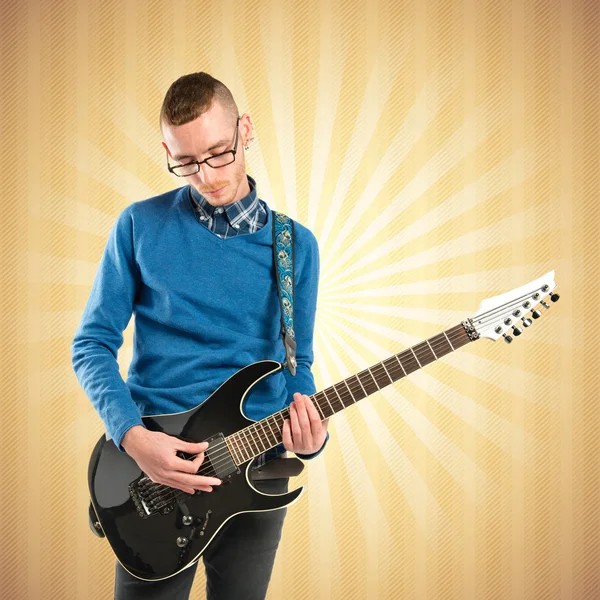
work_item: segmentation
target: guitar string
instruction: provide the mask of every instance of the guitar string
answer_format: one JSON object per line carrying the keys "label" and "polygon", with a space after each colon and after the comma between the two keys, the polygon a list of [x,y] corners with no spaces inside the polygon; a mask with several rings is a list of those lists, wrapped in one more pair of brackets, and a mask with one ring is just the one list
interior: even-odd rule
{"label": "guitar string", "polygon": [[[447,349],[447,340],[444,339],[443,334],[438,334],[432,337],[432,342],[439,350],[442,341]],[[224,461],[219,461],[219,452],[212,451],[210,457],[210,461],[213,467],[213,468],[218,467],[219,463]],[[460,326],[457,326],[454,331],[450,330],[449,332],[456,343],[459,334],[464,337],[463,333],[464,329]],[[197,474],[202,475],[209,475],[211,470],[210,466],[206,465],[204,469],[202,467],[198,470]],[[246,431],[246,437],[253,439],[254,443],[257,448],[259,447],[256,437],[251,431]],[[257,427],[254,426],[258,424],[252,424],[249,428],[254,427],[254,431],[260,435],[259,439],[260,443],[264,445],[264,439],[261,434]],[[230,453],[228,449],[225,449],[225,453],[221,452],[221,457],[224,453],[227,456],[226,460],[230,460]],[[315,393],[315,398],[320,393],[322,393],[327,399],[327,396],[323,390],[323,392]],[[170,491],[178,488],[171,488],[168,486],[164,487]],[[382,363],[377,364],[373,367],[381,367]],[[352,399],[355,403],[356,399],[352,393]],[[266,418],[276,417],[277,413],[271,416]],[[261,425],[262,428],[264,433],[266,429]],[[393,383],[394,379],[393,381],[390,377],[390,383]],[[350,398],[346,398],[346,394],[344,396],[347,401]],[[237,433],[243,432],[245,430],[241,430]],[[416,348],[417,352],[421,349]],[[267,450],[264,447],[263,452]],[[277,419],[275,419],[276,422],[279,426],[279,423],[277,423]],[[183,492],[180,490],[181,494],[186,492]],[[384,386],[389,384],[384,383]],[[165,501],[168,498],[164,497]],[[374,377],[373,376],[373,380],[376,381]],[[355,389],[358,391],[359,387]],[[275,444],[277,446],[277,440]],[[364,371],[366,374],[367,370]],[[251,456],[248,460],[253,457]],[[345,407],[343,403],[341,404]],[[220,444],[223,446],[225,444]],[[434,338],[439,338],[437,339],[433,339]],[[435,356],[435,350],[434,353]],[[281,431],[278,432],[281,433]]]}
{"label": "guitar string", "polygon": [[[224,453],[223,452],[219,455],[219,452],[212,451],[210,457],[210,461],[213,467],[218,466],[220,462],[224,462],[218,460],[220,455],[223,456],[223,454],[227,457],[226,460],[229,460],[230,454],[229,450],[227,448]],[[449,332],[456,343],[459,333],[462,337],[464,330],[464,328],[457,326],[454,331],[449,330]],[[445,347],[447,347],[447,341],[441,336],[444,334],[439,334],[433,337],[439,338],[435,341],[432,337],[432,341],[438,348],[441,344],[439,343],[443,342]],[[201,475],[209,475],[211,470],[210,466],[206,465],[204,470],[202,466],[197,473]],[[253,439],[257,448],[259,447],[254,436],[251,431],[246,431],[246,437]],[[257,427],[254,426],[257,424],[253,424],[246,429],[254,427],[255,431],[261,435]],[[177,488],[171,488],[168,486],[162,486],[170,491],[174,489],[177,490]],[[277,422],[276,415],[277,417],[277,413],[266,418],[270,418],[275,417],[275,421]],[[344,395],[345,400],[349,400],[348,394],[347,391]],[[264,440],[261,436],[259,439],[264,446]],[[352,397],[353,402],[356,402],[356,397],[355,399],[353,394]],[[323,393],[325,397],[327,397],[324,391],[318,393]],[[280,411],[280,413],[284,412],[289,409],[285,408],[284,411]],[[246,430],[239,430],[238,434]],[[178,491],[181,493],[187,493],[180,490]],[[225,447],[225,444],[221,444],[221,446]],[[394,379],[389,382],[393,383]],[[264,425],[262,430],[265,430]],[[281,434],[281,431],[277,432]],[[262,450],[266,452],[266,449]],[[248,460],[254,457],[252,456]],[[156,485],[162,485],[161,483]],[[315,396],[319,395],[317,393]],[[343,403],[341,404],[345,407]],[[358,391],[358,388],[355,389]],[[366,369],[364,372],[366,373]]]}
{"label": "guitar string", "polygon": [[[523,295],[504,304],[484,312],[474,320],[483,322],[487,321],[490,322],[496,320],[499,315],[498,313],[506,312],[506,311],[510,305],[509,311],[518,306],[520,306],[524,299],[529,298],[535,302],[535,304],[528,308],[523,307],[526,312],[532,311],[537,305],[541,303],[542,298],[535,300],[531,297],[534,292]],[[541,291],[541,289],[537,291]]]}
{"label": "guitar string", "polygon": [[[462,329],[461,324],[449,330],[433,336],[418,344],[395,355],[394,358],[400,359],[401,355],[410,351],[415,354],[415,357],[419,366],[428,366],[426,365],[433,361],[426,362],[422,365],[418,358],[417,353],[425,349],[429,355],[427,347],[422,345],[426,343],[428,344],[436,360],[438,358],[436,353],[432,344],[436,344],[439,349],[441,342],[445,345],[446,341],[449,341],[453,351],[454,347],[450,339],[451,335],[456,342],[459,337],[463,337],[464,326]],[[490,322],[497,318],[498,313],[507,310],[508,306],[515,307],[521,304],[521,301],[531,295],[531,293],[520,296],[520,298],[508,302],[501,306],[484,312],[479,315],[478,322],[482,324]],[[383,367],[390,380],[390,384],[398,380],[392,380],[385,366],[385,362],[392,359],[391,357],[350,377],[345,379],[344,382],[348,388],[348,392],[354,404],[356,401],[350,387],[353,382],[347,382],[354,377],[359,384],[355,391],[359,391],[362,386],[362,382],[360,380],[360,375],[365,374],[368,370],[377,386],[379,386],[371,370],[374,369]],[[259,448],[256,438],[255,433],[260,434],[258,439],[264,447],[264,440],[257,426],[260,423],[264,433],[267,433],[264,427],[259,420],[259,422],[241,430],[235,434],[240,438],[241,433],[246,431],[246,437],[253,441],[256,447]],[[219,452],[213,451],[210,456],[210,461],[214,468],[225,460],[226,460],[231,456],[229,449],[225,443],[220,445],[226,448],[219,456]],[[187,493],[169,486],[163,486],[170,492],[166,495],[162,497],[163,501],[170,502],[172,498]],[[343,407],[346,408],[346,406],[342,400],[342,396],[346,397],[345,390],[341,395],[335,386],[340,384],[339,383],[331,386],[340,397],[340,401]],[[282,413],[290,409],[283,409],[285,410],[270,416],[263,420],[270,418],[274,418],[276,426],[279,426],[277,419],[278,414],[285,419]],[[205,469],[200,468],[196,473],[200,475],[208,475],[210,472],[210,467],[207,465]],[[313,399],[320,393],[322,393],[327,401],[331,404],[326,392],[323,390],[313,395]],[[406,372],[402,366],[406,376],[414,371]],[[532,310],[540,302],[538,302],[530,309]],[[248,444],[252,452],[253,452],[250,442]],[[247,459],[250,460],[255,456],[251,456]],[[448,335],[448,340],[443,339]],[[240,443],[244,440],[239,439]],[[253,426],[254,430],[250,430]],[[242,444],[242,448],[244,448],[244,444]],[[269,425],[269,429],[271,429],[270,424]],[[224,458],[220,459],[222,455]],[[420,348],[417,346],[423,346]],[[443,357],[445,354],[441,354]]]}
{"label": "guitar string", "polygon": [[[402,351],[399,355],[401,355],[410,351],[416,354],[425,353],[429,356],[432,350],[436,359],[438,358],[436,353],[435,348],[439,349],[443,344],[446,348],[447,342],[445,338],[444,333],[440,333],[416,345],[409,349]],[[386,367],[385,362],[388,361],[393,360],[393,358],[389,358],[356,374],[350,377],[345,380],[346,382],[350,379],[354,378],[356,381],[354,382],[350,381],[349,383],[350,387],[352,384],[356,385],[357,381],[359,385],[354,389],[354,392],[359,392],[363,382],[360,381],[360,376],[368,372],[375,382],[378,387],[378,383],[371,370],[379,369],[383,368],[391,383],[395,381],[390,377]],[[260,426],[265,430],[265,428],[259,421],[257,424],[253,424],[244,430],[240,430],[239,434],[253,427],[255,432],[247,431],[246,436],[250,438],[254,442],[258,449],[258,445],[256,442],[256,437],[253,432],[259,433],[259,440],[263,446],[265,441],[260,432],[257,425],[261,424]],[[456,341],[458,337],[463,337],[463,330],[462,323],[454,328],[448,331],[455,341]],[[482,323],[490,320],[491,316],[487,316],[483,319],[483,315],[491,315],[500,309],[496,308],[485,312],[480,315]],[[324,389],[314,395],[315,397],[321,394],[329,401],[329,398]],[[511,305],[516,306],[519,302],[528,295],[525,295],[515,301],[513,300]],[[511,303],[507,303],[500,308],[505,311],[507,306]],[[427,362],[423,361],[425,366],[433,361]],[[417,362],[421,363],[418,359],[419,357],[417,355]],[[441,356],[446,355],[441,353],[440,352]],[[331,387],[335,387],[335,385],[339,385],[338,383]],[[429,346],[425,346],[426,342]],[[355,394],[352,394],[353,399]],[[342,402],[342,404],[345,409],[345,406]],[[423,347],[417,347],[421,345]],[[390,384],[384,384],[384,386]],[[264,448],[263,451],[267,451]],[[267,441],[269,441],[268,438],[267,436]],[[410,354],[407,355],[410,357]],[[395,355],[394,359],[397,355]],[[431,340],[431,342],[428,341]],[[430,348],[427,347],[430,346]]]}
{"label": "guitar string", "polygon": [[[237,432],[238,438],[240,433],[245,433],[248,438],[255,442],[255,446],[259,449],[259,454],[268,450],[270,448],[264,448],[261,450],[259,446],[256,442],[256,437],[255,433],[258,433],[259,436],[258,441],[264,446],[265,439],[269,442],[268,434],[265,427],[261,423],[263,421],[258,421]],[[219,456],[217,453],[216,455],[213,449],[211,455],[211,462],[214,462],[213,458]],[[271,418],[276,417],[278,413],[274,413],[273,415],[270,415],[263,420]],[[446,346],[447,344],[446,340],[440,339],[433,343],[440,342],[444,342]],[[388,379],[390,379],[390,383],[384,384],[384,386],[392,383],[398,380],[392,380],[388,375]],[[319,393],[323,393],[326,397],[325,391],[323,390],[317,393],[313,396],[317,396]],[[262,426],[263,431],[262,433],[258,430],[258,425]],[[363,373],[367,374],[368,368],[367,370],[361,371],[359,375]],[[225,452],[226,456],[230,454],[227,448]],[[381,363],[380,363],[372,368],[380,367]],[[267,435],[267,438],[263,437],[263,434]],[[276,424],[279,425],[279,424],[275,418]],[[250,431],[254,427],[254,432]],[[360,388],[356,387],[357,392]],[[287,407],[283,410],[289,410]],[[375,380],[374,376],[373,378],[374,382]],[[278,433],[282,433],[279,430]],[[243,442],[245,440],[239,440]],[[390,360],[389,358],[385,360]],[[338,383],[334,385],[339,385]],[[248,443],[247,445],[251,447]],[[249,456],[248,460],[251,458]],[[383,371],[386,372],[388,371]],[[283,411],[278,411],[281,412]]]}
{"label": "guitar string", "polygon": [[[226,444],[223,443],[219,445],[224,448],[226,448],[222,451],[217,451],[217,449],[213,450],[210,455],[210,462],[213,469],[217,468],[229,460],[230,460],[231,454]],[[170,491],[165,495],[160,496],[164,503],[154,508],[158,510],[166,505],[171,502],[172,499],[183,494],[189,494],[178,489],[167,486],[163,484],[157,484],[155,485],[165,488],[163,489]],[[256,447],[259,448],[258,444],[256,441],[256,437],[250,429],[253,428],[255,432],[259,434],[259,441],[264,444],[264,440],[261,435],[256,426],[260,421],[238,431],[233,435],[238,435],[238,440],[241,436],[239,434],[246,431],[246,437],[250,438],[254,442]],[[450,329],[446,333],[452,340],[456,342],[460,337],[464,337],[465,332],[463,327],[460,325]],[[431,341],[439,348],[442,344],[447,348],[448,344],[448,340],[446,340],[444,335],[445,334],[441,333],[431,337]],[[202,475],[206,476],[210,475],[211,471],[211,467],[205,464],[197,471],[196,475]],[[277,415],[290,410],[287,407],[279,412],[269,416],[265,420],[269,418],[275,418],[275,422],[279,425],[277,421]],[[356,403],[356,399],[351,392],[347,392],[342,394],[346,400],[352,397],[352,403]],[[355,376],[357,376],[370,370],[371,369],[366,369]],[[386,361],[382,361],[382,363],[379,363],[372,368],[374,368],[379,366]],[[411,349],[408,349],[398,354],[403,354]],[[254,458],[259,455],[251,456],[247,460]],[[391,379],[390,383],[383,385],[389,385],[395,381]],[[324,390],[313,395],[316,396],[320,393],[324,393]],[[347,407],[342,401],[342,405],[345,409]],[[250,444],[246,444],[251,448],[252,452],[254,452]],[[423,349],[419,348],[415,350],[419,351]],[[338,383],[330,387],[335,387],[335,385],[340,385]],[[426,363],[422,366],[425,366],[430,363]],[[361,388],[356,388],[356,392]],[[281,442],[276,442],[275,446],[276,445]],[[384,360],[392,360],[390,358]],[[414,371],[410,371],[411,374]],[[277,432],[281,434],[281,431]],[[433,338],[438,338],[437,340]],[[452,348],[452,344],[450,343],[450,344]],[[348,395],[348,398],[345,397]],[[325,393],[325,397],[327,397]],[[240,441],[244,441],[240,439]],[[434,353],[435,356],[435,350]]]}
{"label": "guitar string", "polygon": [[[447,337],[453,336],[454,341],[457,341],[458,337],[462,337],[464,329],[461,324],[449,330],[433,336],[422,342],[391,357],[383,361],[348,378],[343,382],[347,382],[348,379],[356,378],[359,384],[355,391],[360,391],[360,387],[362,387],[362,383],[359,378],[361,374],[366,374],[367,370],[369,372],[378,387],[377,381],[370,370],[383,367],[391,381],[389,382],[392,383],[398,380],[392,380],[385,366],[385,362],[393,358],[397,358],[399,359],[401,355],[409,351],[414,352],[416,354],[422,350],[427,350],[427,347],[419,348],[417,346],[427,343],[431,346],[431,349],[436,359],[438,358],[436,353],[431,344],[437,344],[438,349],[443,341],[444,346],[448,340],[444,339],[446,335],[451,334]],[[531,295],[532,294],[525,294],[519,298],[515,300],[515,299],[499,307],[494,308],[484,312],[479,315],[478,321],[482,324],[487,321],[487,322],[491,321],[495,319],[498,312],[506,311],[507,307],[512,304],[511,308],[516,306],[520,304],[523,299]],[[213,466],[213,468],[223,462],[227,460],[231,455],[231,454],[225,442],[220,445],[226,449],[219,455],[219,454],[216,450],[212,451],[210,457],[210,461]],[[255,442],[255,446],[258,448],[258,443],[256,442],[256,438],[255,433],[259,433],[259,440],[264,446],[264,440],[256,425],[262,423],[260,421],[238,432],[233,435],[238,435],[239,439],[239,434],[254,427],[254,431],[248,431],[246,435],[250,440]],[[171,492],[171,497],[180,495],[186,493],[176,488],[172,488],[169,486],[162,486],[162,484],[156,484],[163,487]],[[264,419],[273,418],[275,419],[275,424],[279,426],[277,419],[277,414],[279,414],[283,417],[282,413],[290,409],[284,409],[284,411],[280,411]],[[197,474],[202,475],[208,475],[210,472],[210,467],[206,466],[208,467],[202,470],[202,466],[197,472]],[[327,395],[324,390],[316,393],[313,397],[315,397],[320,393],[322,393],[331,406],[331,403]],[[350,390],[350,388],[348,385],[348,392],[352,398],[353,402],[356,402],[354,395]],[[332,386],[336,392],[340,395],[338,391],[336,387],[339,383]],[[346,407],[342,400],[341,395],[340,398],[340,402],[345,409]],[[167,501],[167,503],[171,501],[165,497],[164,495],[163,499]],[[266,430],[262,424],[261,426],[266,434]],[[421,366],[427,366],[431,361],[429,363],[425,363]],[[414,371],[410,371],[410,373],[405,372],[406,376]],[[249,460],[256,457],[250,456]],[[452,348],[451,352],[454,348],[450,341]],[[420,362],[416,356],[419,366]],[[250,444],[248,444],[253,452]],[[441,354],[442,357],[446,354]],[[270,424],[269,425],[269,429],[271,429]],[[170,491],[175,490],[174,493]],[[238,441],[243,442],[241,439]],[[282,433],[279,430],[278,433]],[[244,446],[242,443],[242,449]],[[390,384],[385,384],[384,386]],[[530,309],[533,310],[533,307]],[[343,395],[345,396],[345,392]],[[237,448],[235,451],[237,452]],[[214,459],[218,459],[215,461]],[[391,371],[391,365],[390,368]],[[267,439],[268,442],[268,436]]]}

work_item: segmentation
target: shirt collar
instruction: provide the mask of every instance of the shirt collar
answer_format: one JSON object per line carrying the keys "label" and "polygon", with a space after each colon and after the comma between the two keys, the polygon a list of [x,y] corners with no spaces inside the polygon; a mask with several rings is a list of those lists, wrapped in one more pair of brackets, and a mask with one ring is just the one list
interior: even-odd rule
{"label": "shirt collar", "polygon": [[[259,202],[257,198],[256,182],[250,175],[246,174],[250,189],[250,193],[237,201],[223,206],[224,212],[228,220],[231,225],[238,223],[240,231],[244,229],[244,225],[253,220],[255,216],[255,213],[259,211]],[[190,185],[190,196],[197,211],[208,218],[214,218],[216,207],[212,205],[194,188]]]}

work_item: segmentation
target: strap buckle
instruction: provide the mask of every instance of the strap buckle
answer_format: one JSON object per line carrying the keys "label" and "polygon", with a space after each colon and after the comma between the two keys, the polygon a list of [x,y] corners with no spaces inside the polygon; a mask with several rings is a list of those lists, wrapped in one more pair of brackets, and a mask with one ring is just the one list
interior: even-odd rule
{"label": "strap buckle", "polygon": [[296,343],[294,339],[286,332],[284,336],[284,343],[286,354],[286,361],[285,365],[288,369],[291,375],[295,377],[297,364],[296,359]]}

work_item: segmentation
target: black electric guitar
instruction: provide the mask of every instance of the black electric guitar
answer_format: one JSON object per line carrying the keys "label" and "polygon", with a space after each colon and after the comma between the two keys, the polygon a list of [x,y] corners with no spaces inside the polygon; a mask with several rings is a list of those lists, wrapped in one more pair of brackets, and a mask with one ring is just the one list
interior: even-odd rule
{"label": "black electric guitar", "polygon": [[[184,412],[142,417],[147,429],[164,432],[191,442],[208,441],[209,445],[198,474],[219,477],[224,482],[212,492],[197,492],[193,495],[152,481],[141,471],[134,460],[102,436],[93,450],[88,471],[89,486],[97,527],[102,530],[123,567],[135,577],[146,580],[159,580],[169,578],[197,561],[225,522],[239,513],[274,510],[287,506],[299,498],[304,488],[300,487],[285,494],[271,495],[260,492],[251,484],[250,467],[253,458],[282,442],[282,426],[289,413],[287,408],[257,422],[244,417],[242,404],[250,388],[262,378],[279,371],[285,366],[271,359],[251,363],[234,374],[197,407]],[[554,291],[554,271],[510,292],[484,300],[473,317],[311,396],[323,420],[398,380],[472,341],[485,337],[495,341],[502,336],[508,343],[533,323],[528,313],[536,320],[541,314],[537,304],[549,308],[546,297],[555,302],[559,297]]]}

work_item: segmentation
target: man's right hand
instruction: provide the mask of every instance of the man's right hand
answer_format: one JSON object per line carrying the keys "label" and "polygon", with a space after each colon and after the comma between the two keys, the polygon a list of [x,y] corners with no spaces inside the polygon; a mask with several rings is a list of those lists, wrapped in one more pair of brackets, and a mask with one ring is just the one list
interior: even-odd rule
{"label": "man's right hand", "polygon": [[[121,441],[121,445],[125,450],[135,461],[143,472],[154,482],[178,489],[190,494],[194,494],[196,489],[208,492],[212,491],[212,486],[222,484],[220,479],[213,477],[201,476],[196,474],[204,459],[204,451],[208,446],[207,442],[189,443],[164,433],[152,431],[141,425],[135,425],[126,432]],[[192,455],[198,455],[192,460],[186,460],[176,455],[180,451]]]}

